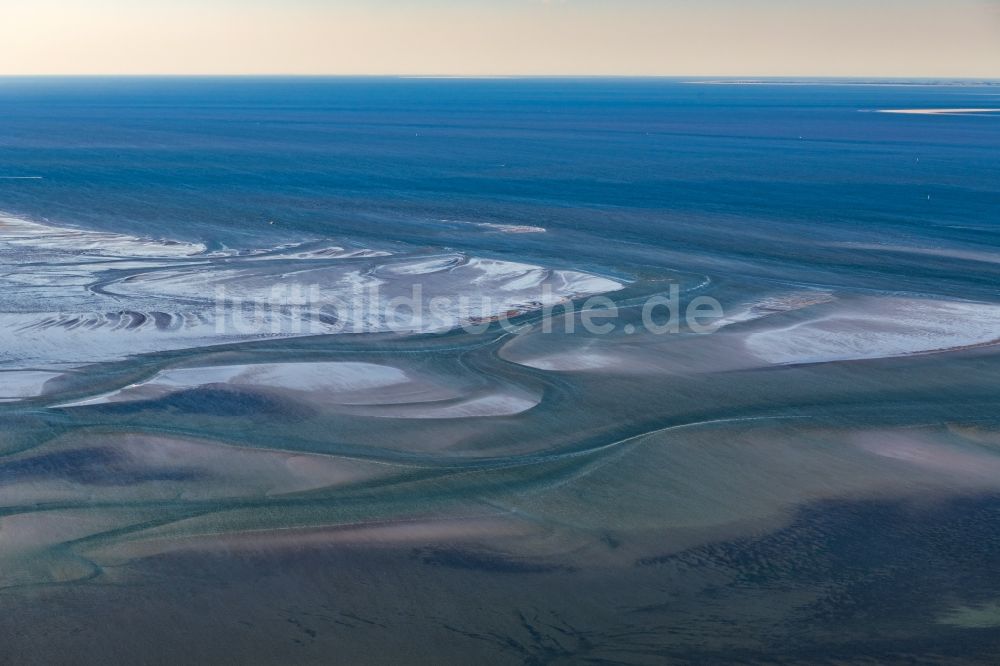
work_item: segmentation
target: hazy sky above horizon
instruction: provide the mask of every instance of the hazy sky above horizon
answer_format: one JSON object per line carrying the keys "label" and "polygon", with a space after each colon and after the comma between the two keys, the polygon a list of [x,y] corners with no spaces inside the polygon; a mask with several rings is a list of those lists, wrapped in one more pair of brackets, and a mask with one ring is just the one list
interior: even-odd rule
{"label": "hazy sky above horizon", "polygon": [[0,0],[4,4],[0,35],[0,74],[374,74],[475,75],[532,74],[601,75],[714,75],[1000,77],[1000,3],[996,0],[561,0],[30,0]]}

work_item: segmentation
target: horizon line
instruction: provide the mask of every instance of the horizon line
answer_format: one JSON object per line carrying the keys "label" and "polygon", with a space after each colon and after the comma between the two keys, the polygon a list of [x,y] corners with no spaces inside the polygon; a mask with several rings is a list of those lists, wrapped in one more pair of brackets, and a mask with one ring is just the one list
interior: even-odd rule
{"label": "horizon line", "polygon": [[275,73],[255,72],[233,73],[222,72],[216,73],[123,73],[119,72],[71,73],[0,73],[0,78],[372,78],[395,79],[541,79],[552,78],[575,79],[690,79],[747,81],[782,80],[847,80],[910,81],[1000,81],[1000,73],[994,76],[909,74],[905,75],[821,74],[594,74],[545,73],[533,74],[500,73],[496,74],[424,74],[402,73],[303,73],[289,72]]}

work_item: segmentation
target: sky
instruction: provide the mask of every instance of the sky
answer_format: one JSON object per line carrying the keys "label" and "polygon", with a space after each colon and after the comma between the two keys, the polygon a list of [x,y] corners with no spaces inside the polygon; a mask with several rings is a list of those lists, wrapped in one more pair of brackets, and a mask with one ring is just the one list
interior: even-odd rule
{"label": "sky", "polygon": [[0,0],[0,75],[95,74],[520,75],[841,76],[1000,78],[1000,0],[35,0]]}

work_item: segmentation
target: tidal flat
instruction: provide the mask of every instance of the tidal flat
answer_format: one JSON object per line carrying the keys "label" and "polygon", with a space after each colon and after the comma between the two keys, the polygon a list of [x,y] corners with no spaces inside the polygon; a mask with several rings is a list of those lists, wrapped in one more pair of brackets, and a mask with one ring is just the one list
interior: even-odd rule
{"label": "tidal flat", "polygon": [[[102,114],[85,87],[7,83],[0,93],[12,127],[0,142],[5,167],[45,178],[0,184],[0,378],[0,661],[15,663],[627,663],[982,663],[1000,650],[1000,397],[1000,245],[997,182],[1000,136],[995,115],[861,113],[870,108],[925,108],[932,91],[912,86],[694,86],[675,81],[420,81],[275,79],[118,82],[102,93]],[[948,86],[947,109],[972,108],[978,87]],[[699,323],[685,316],[700,299],[719,305]],[[607,330],[586,323],[599,310]]]}

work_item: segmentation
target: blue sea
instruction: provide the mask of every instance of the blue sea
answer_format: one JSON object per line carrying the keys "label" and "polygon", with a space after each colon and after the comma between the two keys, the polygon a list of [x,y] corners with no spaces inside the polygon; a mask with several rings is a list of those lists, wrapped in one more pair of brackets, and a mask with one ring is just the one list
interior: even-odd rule
{"label": "blue sea", "polygon": [[[1000,118],[1000,83],[994,81],[320,78],[0,78],[0,610],[0,663],[677,663],[990,663],[1000,642]],[[414,298],[440,301],[433,321],[367,309],[374,294]],[[584,301],[597,297],[610,323],[607,332],[588,327]],[[248,305],[265,313],[248,327],[232,323]],[[693,317],[700,302],[712,313],[701,327]]]}
{"label": "blue sea", "polygon": [[[675,263],[656,259],[659,254],[711,253],[761,264],[755,271],[781,274],[794,269],[826,270],[849,282],[861,268],[882,284],[918,279],[890,258],[827,256],[811,247],[819,238],[884,243],[997,247],[997,121],[981,116],[903,116],[868,113],[877,109],[991,107],[1000,99],[995,86],[943,85],[707,85],[672,80],[196,79],[81,79],[4,79],[0,85],[3,116],[2,175],[43,177],[43,181],[0,181],[0,204],[7,212],[110,231],[159,235],[242,247],[309,236],[343,235],[539,256],[582,265],[606,265],[614,262]],[[532,237],[479,240],[455,234],[441,219],[536,225],[573,234],[572,256]],[[929,287],[940,289],[942,279],[961,289],[989,287],[974,275],[932,275]]]}

